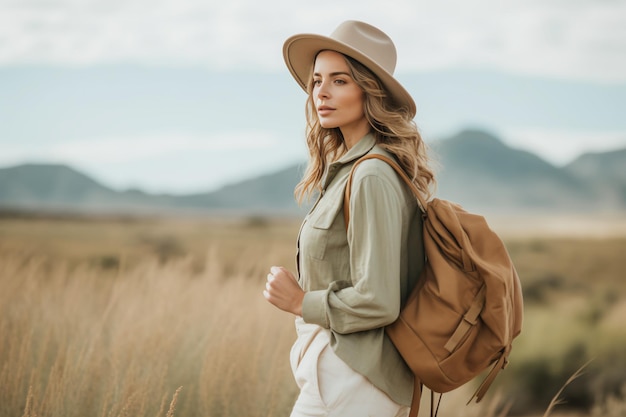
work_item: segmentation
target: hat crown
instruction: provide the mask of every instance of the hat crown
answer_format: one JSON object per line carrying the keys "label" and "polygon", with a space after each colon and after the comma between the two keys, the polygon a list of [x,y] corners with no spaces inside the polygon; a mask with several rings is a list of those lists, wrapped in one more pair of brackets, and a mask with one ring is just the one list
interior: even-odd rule
{"label": "hat crown", "polygon": [[379,29],[364,22],[351,20],[341,23],[329,37],[316,34],[300,34],[289,37],[283,45],[283,56],[288,69],[305,92],[311,93],[309,84],[317,54],[323,50],[330,50],[338,52],[354,59],[366,67],[378,78],[389,95],[394,101],[407,109],[410,116],[414,118],[416,111],[415,102],[407,90],[392,76],[395,70],[397,55],[395,46],[389,36]]}
{"label": "hat crown", "polygon": [[366,23],[357,21],[346,21],[339,25],[329,37],[343,43],[353,48],[369,58],[390,74],[394,74],[397,58],[397,54],[395,46],[390,37],[379,29]]}

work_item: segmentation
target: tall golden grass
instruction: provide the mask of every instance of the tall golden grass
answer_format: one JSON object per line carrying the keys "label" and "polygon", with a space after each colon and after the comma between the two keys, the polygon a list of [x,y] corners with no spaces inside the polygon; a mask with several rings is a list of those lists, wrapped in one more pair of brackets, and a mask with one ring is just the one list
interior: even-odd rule
{"label": "tall golden grass", "polygon": [[[293,269],[298,222],[256,219],[225,221],[153,219],[65,219],[0,219],[0,417],[62,416],[66,417],[281,416],[287,416],[297,393],[288,363],[288,351],[294,339],[293,318],[272,308],[262,297],[263,282],[270,265],[278,264]],[[508,242],[523,280],[539,297],[529,304],[523,336],[514,348],[511,375],[522,375],[525,370],[515,369],[515,363],[527,364],[543,355],[556,364],[570,345],[585,341],[588,355],[624,349],[626,341],[622,314],[626,291],[623,280],[625,239],[524,239]],[[498,399],[505,403],[516,397],[515,378],[508,379],[513,392],[499,398],[497,384],[491,401],[462,410],[465,416],[492,416],[503,412]],[[617,416],[624,397],[617,393],[598,400],[595,410],[605,416]],[[454,393],[445,397],[440,416],[458,416],[460,404]],[[597,328],[591,340],[587,340],[589,328]],[[592,282],[589,286],[589,271],[597,271]],[[602,301],[610,289],[610,303]],[[589,358],[580,357],[579,366]],[[528,399],[518,390],[522,401]]]}
{"label": "tall golden grass", "polygon": [[271,264],[285,258],[287,254],[266,241],[262,253],[257,242],[256,251],[265,255],[253,257],[245,250],[231,254],[230,263],[217,242],[210,245],[202,267],[192,256],[163,262],[156,256],[132,260],[132,268],[121,264],[111,272],[94,263],[33,254],[32,249],[7,249],[8,241],[0,255],[0,416],[101,416],[256,416],[283,415],[293,400],[294,390],[285,358],[294,336],[292,319],[270,307],[262,297],[260,281]]}

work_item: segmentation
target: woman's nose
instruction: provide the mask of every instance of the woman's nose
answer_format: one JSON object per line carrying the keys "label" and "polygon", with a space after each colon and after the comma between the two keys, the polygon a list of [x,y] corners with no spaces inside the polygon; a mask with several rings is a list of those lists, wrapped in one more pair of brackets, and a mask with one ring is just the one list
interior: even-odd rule
{"label": "woman's nose", "polygon": [[327,98],[329,95],[328,90],[326,85],[327,84],[322,82],[319,86],[318,89],[317,94],[318,98]]}

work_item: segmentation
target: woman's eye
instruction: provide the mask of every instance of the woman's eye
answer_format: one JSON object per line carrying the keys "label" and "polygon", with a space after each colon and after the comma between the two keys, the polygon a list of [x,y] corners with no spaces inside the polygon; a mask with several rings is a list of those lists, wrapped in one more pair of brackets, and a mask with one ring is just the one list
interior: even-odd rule
{"label": "woman's eye", "polygon": [[313,86],[319,86],[321,84],[321,80],[313,80]]}
{"label": "woman's eye", "polygon": [[342,79],[338,79],[334,81],[336,82],[334,83],[341,85],[346,84],[346,81]]}

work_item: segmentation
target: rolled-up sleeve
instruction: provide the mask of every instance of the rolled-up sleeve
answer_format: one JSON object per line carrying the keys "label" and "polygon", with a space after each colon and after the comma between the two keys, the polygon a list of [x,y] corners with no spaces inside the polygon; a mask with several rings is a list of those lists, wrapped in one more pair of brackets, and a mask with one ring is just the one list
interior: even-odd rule
{"label": "rolled-up sleeve", "polygon": [[363,170],[359,167],[354,178],[350,203],[351,218],[347,233],[349,249],[350,276],[342,277],[334,277],[326,289],[306,292],[303,303],[303,317],[306,322],[317,324],[341,334],[357,332],[384,326],[391,323],[398,317],[400,309],[400,277],[402,228],[406,205],[402,187],[390,167],[379,161],[367,161],[362,164]]}

